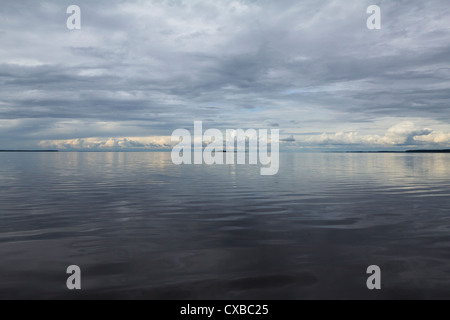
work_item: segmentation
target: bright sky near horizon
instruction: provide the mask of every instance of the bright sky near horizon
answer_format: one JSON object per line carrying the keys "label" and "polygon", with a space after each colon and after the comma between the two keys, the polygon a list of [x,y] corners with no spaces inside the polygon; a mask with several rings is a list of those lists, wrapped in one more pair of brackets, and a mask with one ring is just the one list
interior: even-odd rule
{"label": "bright sky near horizon", "polygon": [[[88,0],[40,1],[22,0],[2,2],[0,9],[0,149],[48,148],[105,150],[110,149],[170,149],[170,134],[178,128],[192,128],[194,121],[203,121],[205,129],[280,128],[283,150],[400,150],[416,148],[450,148],[450,7],[447,1],[319,0],[297,1],[230,1],[220,0],[150,1]],[[366,25],[367,7],[375,4],[381,7],[382,30],[369,30]],[[81,8],[81,30],[68,30],[66,8],[74,3]]]}

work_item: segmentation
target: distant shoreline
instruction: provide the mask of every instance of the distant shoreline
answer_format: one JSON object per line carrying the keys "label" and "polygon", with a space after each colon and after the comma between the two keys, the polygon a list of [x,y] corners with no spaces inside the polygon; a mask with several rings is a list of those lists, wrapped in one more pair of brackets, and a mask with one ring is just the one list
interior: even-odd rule
{"label": "distant shoreline", "polygon": [[[318,153],[332,153],[365,154],[403,154],[410,153],[408,154],[419,153],[450,153],[450,149],[445,149],[441,150],[417,150],[395,151],[322,151]],[[167,150],[64,150],[63,153],[67,152],[69,153],[73,152],[92,153],[107,153],[116,152],[120,153],[127,152],[135,153],[156,152],[172,152]],[[61,150],[0,150],[0,153],[61,153]],[[219,153],[228,153],[224,150],[219,151]],[[235,150],[234,153],[238,153]],[[304,152],[298,152],[301,153],[306,153]],[[230,151],[227,152],[230,153]]]}
{"label": "distant shoreline", "polygon": [[55,152],[59,152],[59,150],[0,150],[0,152],[7,153],[44,153]]}
{"label": "distant shoreline", "polygon": [[344,153],[398,153],[402,154],[407,153],[450,153],[450,149],[445,149],[441,150],[416,150],[396,151],[347,151]]}

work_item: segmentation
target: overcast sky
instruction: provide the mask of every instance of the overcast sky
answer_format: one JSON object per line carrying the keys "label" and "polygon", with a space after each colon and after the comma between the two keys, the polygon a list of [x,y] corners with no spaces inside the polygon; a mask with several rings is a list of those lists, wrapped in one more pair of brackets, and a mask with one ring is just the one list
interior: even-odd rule
{"label": "overcast sky", "polygon": [[[323,150],[439,148],[450,148],[450,1],[313,0],[309,1],[210,1],[142,1],[86,0],[56,1],[17,0],[0,2],[0,149],[39,148],[77,149],[140,148],[157,149],[167,147],[171,133],[177,128],[192,128],[194,120],[204,120],[204,128],[279,128],[284,141],[283,148],[293,150]],[[382,9],[382,30],[368,30],[366,8],[374,3]],[[81,7],[81,30],[68,30],[66,8],[73,3]]]}

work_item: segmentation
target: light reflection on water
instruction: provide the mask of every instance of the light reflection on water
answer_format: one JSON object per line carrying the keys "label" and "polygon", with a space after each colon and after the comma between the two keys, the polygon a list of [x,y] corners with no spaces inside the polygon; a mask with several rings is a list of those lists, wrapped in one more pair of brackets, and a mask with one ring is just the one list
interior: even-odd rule
{"label": "light reflection on water", "polygon": [[[280,173],[275,176],[260,176],[258,166],[229,165],[219,166],[173,166],[169,153],[42,153],[38,154],[0,154],[0,298],[132,298],[221,299],[232,298],[253,299],[356,298],[450,298],[450,154],[281,154]],[[83,291],[75,295],[66,289],[66,267],[73,264],[80,265],[83,276]],[[366,289],[366,267],[378,264],[383,271],[383,290],[374,293]]]}

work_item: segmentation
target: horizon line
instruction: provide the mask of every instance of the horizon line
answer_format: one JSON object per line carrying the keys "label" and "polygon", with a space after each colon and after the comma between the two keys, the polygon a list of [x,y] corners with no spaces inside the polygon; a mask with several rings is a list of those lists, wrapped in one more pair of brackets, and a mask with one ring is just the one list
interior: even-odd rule
{"label": "horizon line", "polygon": [[[415,150],[403,150],[397,151],[393,150],[391,151],[385,150],[375,151],[353,150],[316,150],[300,151],[280,150],[280,153],[450,153],[450,149],[419,149]],[[171,150],[40,150],[32,149],[28,150],[24,149],[16,150],[12,149],[10,150],[6,149],[4,150],[0,150],[0,153],[62,153],[79,152],[90,153],[88,152],[97,153],[103,153],[101,152],[110,153],[123,153],[127,152],[131,153],[148,152],[171,152]],[[243,152],[247,153],[249,150],[241,151],[236,150],[235,152]],[[216,152],[225,152],[220,150]],[[204,152],[202,151],[193,151],[196,152]]]}

